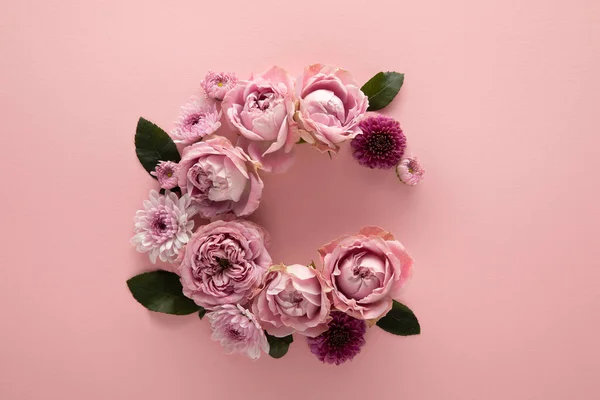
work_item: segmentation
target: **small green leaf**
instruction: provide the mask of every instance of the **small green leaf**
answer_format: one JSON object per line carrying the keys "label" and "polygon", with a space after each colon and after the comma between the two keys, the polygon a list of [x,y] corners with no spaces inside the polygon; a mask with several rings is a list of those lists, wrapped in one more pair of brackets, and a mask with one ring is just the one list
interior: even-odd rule
{"label": "small green leaf", "polygon": [[153,123],[143,118],[140,118],[137,125],[135,137],[135,144],[137,156],[142,165],[148,172],[152,172],[160,161],[169,161],[180,162],[180,155],[174,142],[166,132]]}
{"label": "small green leaf", "polygon": [[369,104],[368,111],[375,111],[386,107],[395,97],[401,88],[404,80],[404,74],[393,72],[379,72],[361,87],[361,91],[369,98]]}
{"label": "small green leaf", "polygon": [[[170,191],[178,195],[179,196],[181,196],[181,189],[179,187],[175,187],[175,188],[170,189]],[[167,191],[163,188],[161,188],[159,192],[159,193],[164,195],[166,192]]]}
{"label": "small green leaf", "polygon": [[392,309],[384,317],[377,321],[376,325],[388,332],[396,335],[407,336],[420,334],[420,324],[413,312],[406,306],[394,300]]}
{"label": "small green leaf", "polygon": [[149,310],[168,314],[185,315],[199,311],[201,307],[196,304],[182,293],[182,286],[178,275],[174,273],[162,270],[159,270],[140,274],[129,279],[127,284],[134,298],[141,304]]}
{"label": "small green leaf", "polygon": [[207,311],[204,308],[200,307],[200,309],[198,313],[199,318],[202,319],[205,315]]}
{"label": "small green leaf", "polygon": [[300,144],[309,143],[306,141],[302,138],[301,138],[296,142],[296,144]]}
{"label": "small green leaf", "polygon": [[270,347],[269,354],[272,357],[277,359],[283,357],[288,351],[289,346],[293,341],[293,336],[289,335],[281,338],[272,336],[265,332]]}

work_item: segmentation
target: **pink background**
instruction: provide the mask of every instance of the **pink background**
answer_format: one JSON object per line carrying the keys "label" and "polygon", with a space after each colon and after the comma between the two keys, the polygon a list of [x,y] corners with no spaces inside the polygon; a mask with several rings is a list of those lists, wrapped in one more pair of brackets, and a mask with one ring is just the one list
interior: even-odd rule
{"label": "pink background", "polygon": [[[2,244],[1,259],[0,399],[348,399],[475,400],[600,399],[599,291],[600,271],[599,153],[600,57],[600,3],[590,0],[323,1],[175,1],[31,1],[4,1],[0,18],[0,112],[2,127]],[[266,191],[257,219],[273,233],[273,259],[290,263],[316,259],[316,247],[341,234],[357,231],[363,224],[378,224],[392,231],[417,259],[414,279],[402,298],[420,317],[423,335],[400,339],[377,329],[369,330],[365,350],[351,363],[338,368],[319,364],[299,338],[281,361],[265,357],[254,363],[239,356],[226,357],[217,343],[210,341],[208,325],[194,316],[180,317],[151,314],[136,303],[127,290],[125,280],[151,265],[129,245],[133,214],[154,184],[134,156],[133,133],[139,115],[170,129],[180,107],[197,88],[206,70],[235,70],[242,77],[276,63],[297,75],[305,64],[316,62],[333,63],[349,68],[360,83],[382,69],[406,72],[404,89],[386,113],[400,119],[412,149],[427,166],[427,179],[415,189],[400,185],[392,172],[371,171],[358,166],[345,149],[336,163],[304,147],[294,168],[287,175],[266,177]]]}

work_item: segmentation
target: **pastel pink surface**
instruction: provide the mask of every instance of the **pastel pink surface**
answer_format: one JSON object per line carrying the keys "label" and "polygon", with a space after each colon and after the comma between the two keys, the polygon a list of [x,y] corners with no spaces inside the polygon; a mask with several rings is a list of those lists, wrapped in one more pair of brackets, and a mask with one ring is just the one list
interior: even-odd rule
{"label": "pastel pink surface", "polygon": [[[215,1],[35,1],[5,2],[0,18],[0,114],[2,125],[3,206],[0,299],[3,305],[0,335],[0,399],[277,399],[554,400],[599,398],[600,260],[599,149],[600,59],[600,3],[593,1],[524,0],[333,1]],[[150,262],[130,246],[133,216],[154,183],[134,157],[133,134],[139,115],[169,129],[208,69],[234,71],[241,79],[277,63],[298,75],[305,65],[319,62],[344,66],[361,83],[382,69],[406,72],[406,81],[400,96],[385,113],[399,118],[411,149],[427,169],[426,179],[414,188],[399,184],[393,172],[370,171],[356,164],[345,146],[336,162],[306,147],[299,149],[297,162],[286,175],[266,176],[264,199],[255,219],[271,232],[274,260],[292,264],[318,259],[317,248],[342,234],[355,232],[364,225],[381,225],[401,240],[415,261],[414,277],[401,297],[420,317],[424,332],[418,337],[398,338],[376,329],[369,330],[363,352],[352,362],[341,367],[320,365],[300,337],[283,360],[264,358],[255,363],[241,357],[225,356],[218,343],[211,341],[208,324],[195,316],[179,317],[149,313],[133,300],[124,283],[130,276],[150,268]]]}

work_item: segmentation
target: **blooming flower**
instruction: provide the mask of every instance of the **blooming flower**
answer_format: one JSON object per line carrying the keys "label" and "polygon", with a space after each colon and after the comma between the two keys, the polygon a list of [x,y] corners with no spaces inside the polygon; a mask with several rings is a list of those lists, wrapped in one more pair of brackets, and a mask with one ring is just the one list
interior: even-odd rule
{"label": "blooming flower", "polygon": [[140,253],[149,252],[150,262],[155,263],[157,258],[165,262],[174,262],[181,249],[190,239],[194,223],[191,219],[197,212],[196,206],[191,204],[190,195],[185,195],[179,198],[173,192],[168,192],[164,195],[160,195],[156,190],[150,190],[150,199],[143,202],[144,209],[137,211],[135,218],[135,234],[130,241]]}
{"label": "blooming flower", "polygon": [[258,208],[263,188],[263,182],[257,172],[256,165],[241,148],[233,146],[229,140],[223,137],[216,136],[210,139],[194,144],[185,148],[179,163],[178,184],[183,193],[189,193],[199,207],[200,214],[205,218],[211,218],[215,216],[232,212],[239,216],[245,216],[250,214]]}
{"label": "blooming flower", "polygon": [[235,86],[237,82],[237,78],[234,73],[216,73],[209,71],[206,76],[201,82],[201,86],[203,89],[207,97],[212,99],[219,100],[223,100],[227,92]]}
{"label": "blooming flower", "polygon": [[206,316],[210,323],[213,332],[212,339],[220,342],[228,354],[235,353],[246,353],[251,359],[255,360],[260,357],[261,350],[268,354],[270,348],[265,334],[263,330],[252,313],[239,305],[227,304],[216,308],[213,312],[206,313]]}
{"label": "blooming flower", "polygon": [[178,181],[177,174],[178,168],[178,164],[174,162],[170,161],[162,161],[156,166],[155,171],[151,172],[151,175],[156,176],[161,188],[168,189],[172,189],[178,186]]}
{"label": "blooming flower", "polygon": [[179,267],[179,271],[184,295],[192,299],[199,305],[209,310],[223,304],[246,303],[254,291],[260,286],[272,260],[266,248],[267,235],[263,228],[253,223],[243,220],[235,220],[229,221],[217,220],[207,225],[201,226],[194,233],[184,251]]}
{"label": "blooming flower", "polygon": [[372,168],[390,169],[394,167],[400,160],[406,148],[406,138],[402,131],[398,122],[391,118],[380,115],[366,117],[359,124],[362,134],[357,135],[351,142],[354,157],[362,165]]}
{"label": "blooming flower", "polygon": [[364,335],[366,332],[366,324],[363,320],[356,319],[344,313],[337,311],[331,313],[332,319],[328,325],[328,330],[314,338],[307,337],[307,341],[312,353],[318,357],[321,362],[338,365],[347,361],[351,360],[360,352],[361,348],[365,343]]}
{"label": "blooming flower", "polygon": [[296,86],[296,93],[299,103],[298,111],[294,114],[301,128],[300,133],[303,139],[315,145],[319,150],[337,152],[340,143],[350,139],[361,132],[357,125],[368,109],[368,99],[356,84],[351,75],[345,69],[319,64],[315,64],[305,68],[303,75],[299,77]]}
{"label": "blooming flower", "polygon": [[265,280],[265,284],[261,291],[254,299],[252,310],[268,333],[277,337],[283,337],[296,332],[302,335],[314,337],[326,330],[329,317],[330,303],[327,297],[328,290],[318,271],[310,267],[298,264],[289,266],[281,265],[272,267]]}
{"label": "blooming flower", "polygon": [[278,67],[273,67],[262,74],[255,77],[248,81],[241,81],[225,96],[222,106],[228,120],[239,131],[241,135],[238,145],[245,149],[251,158],[261,163],[261,168],[268,172],[281,173],[286,171],[294,161],[293,145],[299,140],[296,124],[293,117],[295,111],[293,81],[286,71]]}
{"label": "blooming flower", "polygon": [[176,143],[182,143],[187,145],[197,141],[208,135],[214,133],[221,125],[220,121],[222,112],[218,111],[215,104],[203,104],[198,98],[194,97],[187,104],[181,107],[181,111],[179,119],[175,122],[175,128],[171,131],[171,135]]}
{"label": "blooming flower", "polygon": [[412,186],[416,185],[419,181],[423,179],[425,171],[421,164],[418,161],[417,157],[408,156],[402,159],[396,168],[396,173],[400,180],[404,183]]}
{"label": "blooming flower", "polygon": [[343,236],[322,247],[319,251],[323,262],[323,277],[332,290],[331,295],[335,308],[359,319],[374,320],[384,316],[391,309],[393,300],[410,276],[414,262],[400,242],[396,241],[391,234],[377,227],[365,227],[355,236]]}

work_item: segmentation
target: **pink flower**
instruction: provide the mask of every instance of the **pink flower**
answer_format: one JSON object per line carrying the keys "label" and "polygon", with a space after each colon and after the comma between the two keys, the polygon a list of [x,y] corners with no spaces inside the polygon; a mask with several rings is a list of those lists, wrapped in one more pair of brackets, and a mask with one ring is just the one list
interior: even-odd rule
{"label": "pink flower", "polygon": [[227,92],[235,86],[237,82],[237,78],[234,73],[216,73],[209,71],[206,76],[201,82],[201,86],[208,98],[220,101],[224,98]]}
{"label": "pink flower", "polygon": [[330,303],[327,297],[328,290],[321,278],[320,273],[313,268],[298,264],[287,266],[282,265],[273,267],[266,278],[264,287],[255,298],[252,305],[252,310],[268,333],[277,337],[283,337],[296,332],[302,335],[313,337],[317,336],[326,331],[329,320]]}
{"label": "pink flower", "polygon": [[368,107],[368,99],[356,84],[350,74],[345,70],[335,67],[319,64],[315,64],[306,68],[296,85],[296,90],[299,101],[299,109],[295,116],[304,132],[300,132],[304,140],[317,145],[319,149],[337,151],[340,143],[352,138],[361,132],[358,126]]}
{"label": "pink flower", "polygon": [[252,158],[260,162],[264,170],[278,173],[286,171],[293,162],[293,146],[299,139],[295,123],[293,119],[294,110],[293,83],[286,71],[277,67],[273,67],[262,74],[247,81],[239,81],[237,86],[228,92],[223,101],[223,109],[232,125],[239,130],[241,136],[239,144],[245,149]]}
{"label": "pink flower", "polygon": [[194,97],[187,104],[181,107],[181,113],[179,118],[175,124],[175,128],[171,131],[171,135],[176,143],[190,144],[195,142],[210,134],[214,133],[221,125],[220,121],[222,112],[218,111],[215,104],[203,104],[198,98]]}
{"label": "pink flower", "polygon": [[144,209],[136,212],[135,220],[135,236],[131,239],[131,243],[136,246],[137,251],[143,253],[148,252],[151,262],[155,263],[158,257],[163,262],[174,262],[181,249],[190,239],[194,225],[192,218],[197,212],[196,206],[192,204],[189,195],[185,195],[179,198],[174,193],[168,192],[164,195],[160,195],[156,190],[150,190],[150,199],[143,202]]}
{"label": "pink flower", "polygon": [[411,275],[413,261],[404,248],[391,234],[377,227],[364,227],[356,236],[343,236],[324,246],[319,251],[322,258],[324,279],[332,290],[333,305],[339,310],[359,319],[374,320],[384,316],[391,309],[393,297],[398,295],[399,291]]}
{"label": "pink flower", "polygon": [[201,215],[205,218],[211,218],[218,215],[232,212],[239,216],[249,215],[257,209],[262,193],[263,183],[258,174],[255,166],[241,148],[235,147],[224,137],[216,136],[208,140],[194,144],[184,149],[181,161],[179,162],[178,185],[184,193],[188,193],[198,204]]}
{"label": "pink flower", "polygon": [[262,351],[268,354],[270,349],[266,336],[263,330],[252,313],[239,305],[227,304],[216,308],[213,312],[205,314],[212,327],[212,339],[220,342],[226,350],[228,354],[235,353],[246,353],[251,359],[255,360],[259,358]]}
{"label": "pink flower", "polygon": [[425,171],[424,169],[418,161],[417,157],[408,156],[401,159],[399,164],[396,167],[396,173],[399,179],[404,183],[413,186],[423,179]]}
{"label": "pink flower", "polygon": [[266,232],[256,224],[244,220],[224,221],[219,220],[206,225],[199,227],[190,240],[180,260],[179,271],[184,294],[206,309],[212,309],[218,305],[238,303],[243,304],[247,302],[253,292],[259,287],[272,261],[266,247]]}
{"label": "pink flower", "polygon": [[170,161],[162,161],[156,166],[155,171],[151,172],[151,175],[156,176],[159,184],[161,188],[168,189],[172,189],[177,187],[178,181],[177,174],[178,168],[178,164],[174,162]]}

